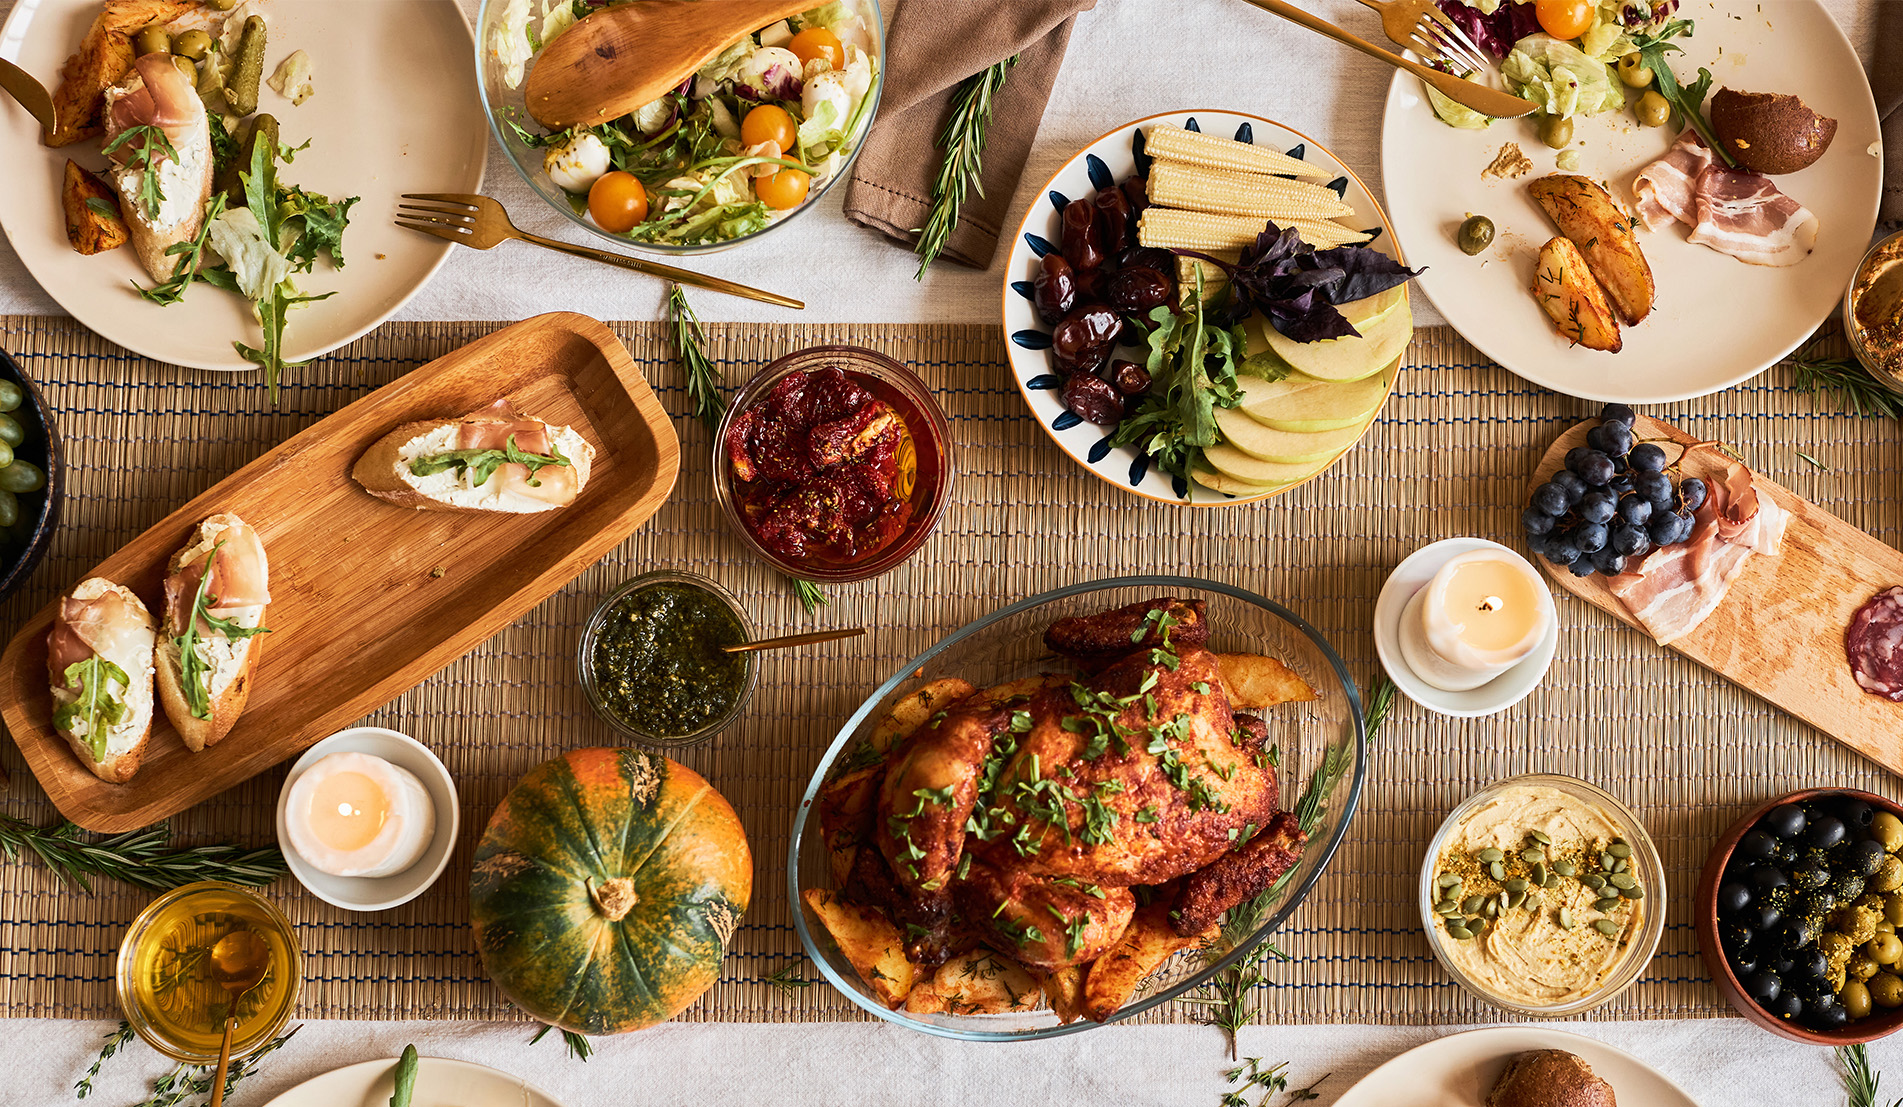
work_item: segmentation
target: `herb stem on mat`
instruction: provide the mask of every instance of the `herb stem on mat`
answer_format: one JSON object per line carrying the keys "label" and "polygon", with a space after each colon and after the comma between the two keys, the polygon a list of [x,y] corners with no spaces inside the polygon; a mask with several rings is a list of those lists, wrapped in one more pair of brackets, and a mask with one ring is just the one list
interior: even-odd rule
{"label": "herb stem on mat", "polygon": [[720,392],[721,374],[704,352],[706,337],[702,323],[687,301],[680,285],[673,285],[668,298],[668,316],[669,332],[684,374],[684,384],[697,417],[707,428],[710,434],[716,431],[724,414],[725,401]]}
{"label": "herb stem on mat", "polygon": [[1004,85],[1007,73],[1019,58],[1014,55],[963,80],[955,96],[952,111],[935,145],[945,153],[932,189],[932,205],[924,227],[919,230],[915,250],[922,260],[914,280],[922,280],[927,269],[939,256],[957,224],[968,187],[984,197],[981,178],[983,149],[997,91]]}
{"label": "herb stem on mat", "polygon": [[17,861],[24,850],[36,856],[63,882],[69,881],[90,892],[89,877],[101,876],[151,890],[167,890],[201,880],[215,879],[257,888],[271,883],[288,871],[281,852],[276,846],[249,849],[233,844],[214,844],[177,849],[170,848],[170,827],[162,823],[92,842],[82,841],[80,828],[70,822],[43,828],[11,816],[0,815],[0,850],[8,861]]}
{"label": "herb stem on mat", "polygon": [[[568,1055],[585,1062],[589,1059],[593,1048],[587,1036],[562,1028],[561,1033]],[[548,1024],[543,1024],[530,1039],[530,1045],[539,1042],[553,1027]]]}
{"label": "herb stem on mat", "polygon": [[830,599],[818,584],[803,579],[791,578],[797,596],[809,615],[815,613],[819,607],[830,605]]}
{"label": "herb stem on mat", "polygon": [[94,1079],[98,1076],[105,1061],[115,1055],[119,1049],[130,1041],[134,1034],[129,1022],[121,1020],[115,1030],[103,1036],[105,1040],[99,1054],[85,1074],[75,1085],[75,1097],[83,1100],[92,1092]]}
{"label": "herb stem on mat", "polygon": [[[181,1063],[155,1082],[150,1097],[134,1107],[180,1107],[188,1101],[210,1096],[215,1072],[213,1066],[193,1066]],[[224,1087],[224,1098],[229,1102],[238,1084],[255,1071],[262,1059],[286,1044],[302,1027],[294,1027],[289,1031],[271,1040],[254,1052],[230,1063]]]}
{"label": "herb stem on mat", "polygon": [[799,989],[808,987],[814,982],[800,975],[804,960],[797,958],[763,979],[763,982],[777,991],[789,997],[797,995]]}
{"label": "herb stem on mat", "polygon": [[1811,358],[1807,352],[1800,352],[1794,360],[1795,382],[1797,388],[1819,399],[1829,399],[1841,410],[1848,410],[1860,416],[1879,416],[1903,420],[1903,397],[1887,388],[1856,360],[1849,357]]}

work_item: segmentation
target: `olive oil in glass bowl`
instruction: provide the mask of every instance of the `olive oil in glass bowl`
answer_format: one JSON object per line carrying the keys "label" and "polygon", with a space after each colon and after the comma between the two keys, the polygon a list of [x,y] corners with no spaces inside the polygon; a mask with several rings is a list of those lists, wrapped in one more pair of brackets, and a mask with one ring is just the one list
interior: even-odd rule
{"label": "olive oil in glass bowl", "polygon": [[275,905],[244,888],[221,881],[202,881],[171,890],[152,902],[132,923],[120,947],[116,972],[118,996],[127,1021],[142,1039],[166,1056],[191,1064],[210,1065],[218,1060],[225,1019],[233,1011],[232,998],[213,973],[213,948],[220,938],[244,929],[262,940],[267,951],[266,975],[256,986],[238,997],[231,1056],[240,1057],[271,1041],[287,1021],[301,988],[301,952],[290,922]]}

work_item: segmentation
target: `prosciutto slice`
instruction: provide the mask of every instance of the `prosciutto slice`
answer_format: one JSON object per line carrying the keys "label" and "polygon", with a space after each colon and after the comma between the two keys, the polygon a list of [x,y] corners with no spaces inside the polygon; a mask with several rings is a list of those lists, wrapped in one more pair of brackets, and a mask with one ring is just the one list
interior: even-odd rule
{"label": "prosciutto slice", "polygon": [[1685,543],[1652,551],[1635,571],[1611,577],[1607,585],[1628,611],[1661,644],[1668,644],[1690,633],[1716,609],[1752,554],[1774,556],[1779,552],[1790,514],[1767,497],[1759,496],[1747,468],[1733,461],[1720,481],[1705,480],[1709,495],[1696,513],[1693,534]]}
{"label": "prosciutto slice", "polygon": [[49,636],[48,667],[54,686],[65,687],[65,672],[69,666],[96,656],[125,658],[149,655],[154,647],[155,634],[144,608],[120,589],[108,587],[85,600],[69,595],[63,599]]}
{"label": "prosciutto slice", "polygon": [[1750,264],[1785,267],[1803,261],[1815,247],[1819,225],[1816,216],[1777,188],[1767,176],[1724,168],[1692,129],[1685,130],[1665,156],[1641,169],[1634,183],[1638,216],[1653,232],[1677,221],[1692,227],[1689,239]]}
{"label": "prosciutto slice", "polygon": [[1675,221],[1694,226],[1697,222],[1695,193],[1698,180],[1705,168],[1711,165],[1715,155],[1699,139],[1695,131],[1687,128],[1664,157],[1640,170],[1634,184],[1637,214],[1649,230],[1657,231]]}
{"label": "prosciutto slice", "polygon": [[[457,449],[504,450],[513,436],[517,450],[551,457],[552,437],[547,423],[536,418],[519,416],[505,399],[478,415],[469,417],[459,426]],[[517,463],[506,463],[498,467],[490,479],[499,482],[497,490],[556,505],[567,505],[579,496],[578,474],[573,466],[545,466],[537,469],[532,479],[527,466]]]}
{"label": "prosciutto slice", "polygon": [[[266,605],[272,602],[268,585],[268,562],[259,536],[249,525],[231,515],[214,516],[207,523],[223,523],[222,529],[212,530],[202,523],[200,535],[209,535],[213,543],[222,543],[213,557],[207,595],[215,598],[208,606],[208,612],[222,617],[237,609]],[[199,552],[165,580],[169,626],[184,626],[206,571],[206,557]],[[201,621],[200,633],[210,633],[211,629]]]}
{"label": "prosciutto slice", "polygon": [[134,126],[147,125],[158,127],[176,144],[202,124],[205,116],[203,105],[193,86],[176,66],[170,54],[152,53],[139,57],[136,62],[137,78],[126,83],[127,92],[111,101],[107,131],[114,136]]}

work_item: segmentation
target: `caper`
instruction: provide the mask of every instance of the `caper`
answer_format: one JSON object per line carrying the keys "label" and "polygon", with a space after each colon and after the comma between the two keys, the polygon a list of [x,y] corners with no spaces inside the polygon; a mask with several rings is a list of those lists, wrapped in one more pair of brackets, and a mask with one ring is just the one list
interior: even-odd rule
{"label": "caper", "polygon": [[197,61],[203,60],[211,50],[212,39],[206,30],[196,28],[183,32],[173,41],[173,54]]}
{"label": "caper", "polygon": [[1644,64],[1643,56],[1636,50],[1621,57],[1616,67],[1619,77],[1626,86],[1636,88],[1644,88],[1652,84],[1654,77],[1652,70]]}
{"label": "caper", "polygon": [[27,461],[17,458],[4,468],[0,468],[0,489],[17,494],[35,492],[45,487],[46,479],[44,472],[37,466]]}
{"label": "caper", "polygon": [[1879,1006],[1886,1008],[1895,1008],[1903,1005],[1903,979],[1891,972],[1880,972],[1869,979],[1867,985],[1873,1001]]}
{"label": "caper", "polygon": [[1539,126],[1539,137],[1544,144],[1555,150],[1564,148],[1572,142],[1574,129],[1573,123],[1570,117],[1549,115],[1542,120]]}
{"label": "caper", "polygon": [[[1479,254],[1491,244],[1495,236],[1495,228],[1493,223],[1487,216],[1469,216],[1460,226],[1457,233],[1457,246],[1465,254],[1471,256]],[[1498,850],[1489,851],[1499,855]]]}
{"label": "caper", "polygon": [[18,409],[24,401],[24,393],[20,386],[12,381],[0,380],[0,412],[11,412]]}
{"label": "caper", "polygon": [[1655,90],[1645,92],[1635,105],[1635,113],[1642,124],[1649,127],[1663,126],[1669,119],[1672,112],[1670,103]]}
{"label": "caper", "polygon": [[1859,1019],[1868,1016],[1872,1009],[1872,996],[1866,984],[1855,980],[1848,980],[1839,991],[1839,999],[1850,1018]]}
{"label": "caper", "polygon": [[173,46],[171,37],[161,25],[154,24],[140,30],[134,37],[135,53],[141,56],[152,53],[171,53]]}
{"label": "caper", "polygon": [[1882,812],[1875,816],[1869,829],[1871,836],[1877,840],[1887,852],[1896,852],[1903,847],[1903,819],[1889,812]]}

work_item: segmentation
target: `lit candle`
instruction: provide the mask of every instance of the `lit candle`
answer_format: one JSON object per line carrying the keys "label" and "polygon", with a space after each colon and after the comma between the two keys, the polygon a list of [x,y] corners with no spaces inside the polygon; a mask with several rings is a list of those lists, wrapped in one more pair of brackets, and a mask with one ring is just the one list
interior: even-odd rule
{"label": "lit candle", "polygon": [[1529,656],[1556,620],[1552,599],[1535,567],[1507,549],[1479,549],[1451,558],[1409,602],[1401,617],[1399,644],[1407,664],[1422,681],[1445,691],[1465,691],[1484,685]]}

